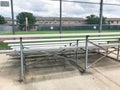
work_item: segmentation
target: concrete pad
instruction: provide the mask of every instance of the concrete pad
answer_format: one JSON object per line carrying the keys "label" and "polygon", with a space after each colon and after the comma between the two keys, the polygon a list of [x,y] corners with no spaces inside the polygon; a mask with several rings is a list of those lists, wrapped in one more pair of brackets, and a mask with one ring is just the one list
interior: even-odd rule
{"label": "concrete pad", "polygon": [[[65,66],[61,65],[63,63],[58,60],[56,63],[52,63],[54,62],[48,60],[48,62],[46,65],[45,61],[39,64],[28,68],[27,71],[25,78],[26,78],[25,82],[22,83],[18,82],[20,69],[20,61],[18,60],[16,60],[11,57],[4,54],[0,54],[1,59],[0,60],[0,90],[120,90],[120,63],[109,58],[105,58],[97,63],[89,69],[88,68],[88,72],[84,74],[81,74],[79,70],[74,66],[67,61],[66,60]],[[97,56],[96,54],[94,58],[94,56],[91,56],[89,60],[89,64],[93,61],[91,60],[96,60]],[[45,66],[47,65],[51,65],[48,67],[42,67],[40,66]],[[54,66],[54,64],[56,65],[58,66]],[[79,60],[81,60],[80,58]]]}

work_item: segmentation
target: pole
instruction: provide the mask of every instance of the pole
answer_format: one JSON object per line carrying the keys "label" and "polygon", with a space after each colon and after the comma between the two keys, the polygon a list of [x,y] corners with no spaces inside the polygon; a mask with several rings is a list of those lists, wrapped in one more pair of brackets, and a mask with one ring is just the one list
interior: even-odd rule
{"label": "pole", "polygon": [[60,0],[60,24],[59,28],[60,26],[60,32],[59,30],[60,34],[60,38],[61,38],[62,30],[62,0]]}
{"label": "pole", "polygon": [[25,18],[26,26],[26,31],[28,31],[28,17]]}
{"label": "pole", "polygon": [[15,33],[15,28],[14,19],[14,15],[13,4],[13,0],[11,0],[11,10],[12,22],[12,30],[13,36]]}
{"label": "pole", "polygon": [[103,32],[102,31],[102,23],[103,19],[102,21],[103,13],[103,0],[101,0],[100,5],[100,13],[99,18],[100,16],[99,23],[99,33]]}

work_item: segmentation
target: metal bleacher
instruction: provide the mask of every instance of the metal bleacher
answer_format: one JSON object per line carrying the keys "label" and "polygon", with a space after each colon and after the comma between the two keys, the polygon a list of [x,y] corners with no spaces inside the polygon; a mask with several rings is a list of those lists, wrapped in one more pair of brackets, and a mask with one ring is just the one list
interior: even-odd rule
{"label": "metal bleacher", "polygon": [[[7,51],[2,51],[0,52],[6,53],[10,55],[19,57],[20,59],[20,63],[21,67],[20,71],[20,80],[24,80],[25,71],[26,63],[25,65],[25,60],[29,54],[34,56],[36,53],[40,53],[39,54],[44,52],[45,54],[43,55],[48,55],[49,57],[49,54],[53,54],[53,55],[62,57],[66,59],[68,58],[66,54],[65,56],[66,53],[63,52],[66,50],[68,50],[68,54],[69,52],[69,51],[73,49],[76,51],[74,51],[76,58],[74,61],[71,56],[72,61],[76,63],[79,66],[77,62],[78,60],[78,56],[80,52],[79,51],[81,48],[84,52],[84,58],[85,56],[84,65],[82,68],[84,72],[85,71],[92,65],[88,65],[88,59],[89,51],[93,51],[93,50],[98,53],[98,50],[100,54],[102,49],[104,52],[104,56],[96,60],[95,61],[93,64],[97,62],[101,59],[107,56],[109,56],[107,55],[115,52],[113,51],[117,51],[116,58],[118,60],[119,60],[120,44],[120,32],[111,32],[107,33],[86,33],[68,34],[43,34],[25,35],[1,35],[0,38],[6,38],[6,40],[2,42],[7,43],[9,44],[7,45],[11,47],[11,49]],[[61,36],[63,38],[58,38]],[[7,40],[8,38],[12,40]],[[110,50],[111,48],[115,50]],[[27,39],[28,38],[30,39]]]}

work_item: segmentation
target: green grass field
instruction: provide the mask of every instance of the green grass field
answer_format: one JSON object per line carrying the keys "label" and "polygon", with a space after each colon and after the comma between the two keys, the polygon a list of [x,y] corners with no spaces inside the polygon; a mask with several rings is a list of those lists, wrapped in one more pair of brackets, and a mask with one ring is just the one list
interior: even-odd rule
{"label": "green grass field", "polygon": [[[18,31],[14,33],[16,34],[59,34],[59,30],[55,30],[57,31]],[[63,30],[62,33],[62,34],[69,33],[91,33],[98,32],[98,30],[70,30],[72,31],[67,30]],[[120,32],[120,30],[104,30],[101,32]],[[10,32],[8,33],[3,33],[6,35],[12,35],[12,31],[10,34]]]}
{"label": "green grass field", "polygon": [[9,49],[10,48],[7,43],[0,42],[0,50],[7,49]]}

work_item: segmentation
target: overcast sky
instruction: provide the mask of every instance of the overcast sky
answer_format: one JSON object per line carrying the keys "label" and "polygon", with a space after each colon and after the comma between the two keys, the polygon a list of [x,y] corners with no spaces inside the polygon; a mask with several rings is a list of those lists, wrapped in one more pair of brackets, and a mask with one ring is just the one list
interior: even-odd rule
{"label": "overcast sky", "polygon": [[[58,1],[44,0],[13,0],[14,6],[14,11],[15,17],[18,13],[23,12],[30,12],[34,14],[36,16],[43,16],[52,17],[56,16],[54,17],[59,17],[59,3]],[[87,4],[79,3],[63,2],[63,16],[68,17],[79,17],[84,18],[89,15],[92,14],[99,15],[99,5]],[[120,18],[120,6],[116,6],[104,5],[104,9],[103,13],[105,14],[102,14],[106,17]],[[11,17],[11,15],[10,6],[8,7],[0,7],[0,15],[4,16],[5,17]],[[111,3],[120,4],[120,0],[102,0],[106,3]],[[98,2],[99,4],[100,0],[71,0],[74,1],[85,1]],[[9,0],[0,0],[1,1],[11,1]]]}

